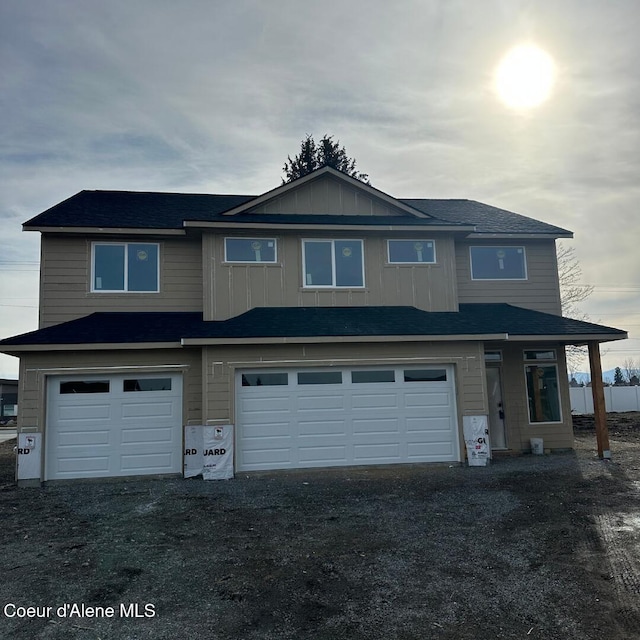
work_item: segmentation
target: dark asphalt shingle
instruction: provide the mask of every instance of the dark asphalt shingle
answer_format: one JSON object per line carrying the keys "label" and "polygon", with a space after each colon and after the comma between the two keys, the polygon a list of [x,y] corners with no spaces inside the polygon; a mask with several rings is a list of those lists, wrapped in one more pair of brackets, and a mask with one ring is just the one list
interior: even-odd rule
{"label": "dark asphalt shingle", "polygon": [[462,304],[459,312],[427,312],[411,307],[286,307],[256,308],[226,321],[203,321],[201,313],[151,312],[98,312],[82,318],[0,341],[0,347],[27,345],[139,343],[162,342],[178,342],[183,338],[212,338],[223,339],[281,337],[338,337],[411,335],[440,336],[499,334],[505,333],[513,337],[528,335],[541,336],[591,336],[595,339],[603,335],[625,337],[626,333],[621,330],[503,304]]}

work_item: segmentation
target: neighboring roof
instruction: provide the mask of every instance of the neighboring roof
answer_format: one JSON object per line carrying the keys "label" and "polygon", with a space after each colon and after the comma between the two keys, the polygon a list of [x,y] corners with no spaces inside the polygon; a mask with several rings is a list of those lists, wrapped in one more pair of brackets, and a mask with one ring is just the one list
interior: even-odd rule
{"label": "neighboring roof", "polygon": [[223,321],[203,321],[201,313],[155,312],[98,312],[82,318],[0,341],[0,348],[10,352],[12,347],[28,346],[98,344],[189,343],[212,340],[232,341],[238,339],[308,339],[345,337],[416,336],[446,336],[454,339],[458,336],[492,336],[497,339],[532,337],[570,341],[624,339],[628,335],[622,330],[525,309],[502,303],[488,304],[460,304],[460,312],[427,312],[411,307],[387,306],[359,307],[283,307],[255,308],[236,317]]}

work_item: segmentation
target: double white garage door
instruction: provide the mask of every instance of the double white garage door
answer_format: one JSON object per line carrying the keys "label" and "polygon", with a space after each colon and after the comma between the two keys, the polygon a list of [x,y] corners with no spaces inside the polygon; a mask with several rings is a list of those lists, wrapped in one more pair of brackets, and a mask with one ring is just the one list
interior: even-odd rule
{"label": "double white garage door", "polygon": [[453,369],[449,366],[434,367],[343,368],[315,370],[280,370],[239,372],[236,379],[237,469],[242,471],[287,468],[396,463],[458,461],[460,457],[456,416]]}
{"label": "double white garage door", "polygon": [[178,473],[182,472],[182,379],[179,374],[137,374],[51,377],[47,389],[48,404],[46,437],[45,480]]}

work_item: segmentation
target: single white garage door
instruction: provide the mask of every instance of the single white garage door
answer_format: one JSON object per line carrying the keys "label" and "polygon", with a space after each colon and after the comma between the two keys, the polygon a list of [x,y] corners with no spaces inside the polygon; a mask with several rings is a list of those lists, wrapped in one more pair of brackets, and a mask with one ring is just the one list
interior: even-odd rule
{"label": "single white garage door", "polygon": [[241,471],[306,467],[456,461],[460,459],[456,413],[453,368],[449,366],[414,368],[399,367],[377,368],[327,368],[315,370],[287,370],[239,371],[236,378],[237,469]]}
{"label": "single white garage door", "polygon": [[182,471],[182,379],[180,375],[163,373],[138,375],[132,373],[124,375],[74,376],[51,377],[48,382],[45,475],[45,480],[178,473]]}

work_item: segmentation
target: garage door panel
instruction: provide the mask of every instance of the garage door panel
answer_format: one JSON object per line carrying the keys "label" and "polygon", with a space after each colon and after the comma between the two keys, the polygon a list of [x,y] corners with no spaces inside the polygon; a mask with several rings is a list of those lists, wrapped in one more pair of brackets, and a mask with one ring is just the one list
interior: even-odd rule
{"label": "garage door panel", "polygon": [[102,475],[109,472],[109,466],[110,456],[93,456],[81,457],[77,456],[71,457],[59,457],[56,463],[56,468],[57,474],[69,477],[86,477],[96,475]]}
{"label": "garage door panel", "polygon": [[370,444],[354,445],[354,460],[361,463],[365,462],[370,464],[386,462],[400,462],[402,458],[401,453],[401,446],[397,443],[393,444],[385,443],[368,443]]}
{"label": "garage door panel", "polygon": [[[254,469],[256,470],[272,468],[285,468],[292,466],[291,449],[288,447],[279,449],[253,450],[248,449],[243,451],[241,465],[243,469],[248,470]],[[272,465],[282,465],[278,467]]]}
{"label": "garage door panel", "polygon": [[120,469],[124,475],[136,475],[140,473],[149,473],[148,469],[156,469],[155,473],[169,473],[173,465],[173,457],[171,453],[156,453],[150,452],[148,453],[142,453],[122,454],[120,457]]}
{"label": "garage door panel", "polygon": [[323,394],[321,395],[312,396],[304,395],[299,395],[297,405],[298,411],[303,411],[334,410],[341,411],[345,409],[345,399],[343,395],[339,394]]}
{"label": "garage door panel", "polygon": [[398,406],[398,393],[362,394],[360,393],[352,397],[352,409],[376,410],[377,409],[393,409],[397,410]]}
{"label": "garage door panel", "polygon": [[[430,391],[421,393],[412,391],[412,392],[405,394],[405,406],[413,408],[427,408],[431,409],[435,407],[439,407],[450,408],[451,404],[451,400],[450,393],[445,391],[441,392],[434,392]],[[412,386],[416,384],[412,382]]]}
{"label": "garage door panel", "polygon": [[409,459],[423,459],[437,461],[457,461],[458,457],[451,442],[435,442],[431,443],[413,443],[409,445],[407,451]]}
{"label": "garage door panel", "polygon": [[323,465],[332,462],[335,464],[340,464],[346,462],[347,458],[347,450],[346,446],[327,445],[328,446],[306,446],[301,444],[299,451],[299,462],[304,463],[314,463],[318,465]]}
{"label": "garage door panel", "polygon": [[432,417],[406,418],[406,425],[407,433],[436,432],[446,432],[450,434],[453,426],[451,419],[447,416],[442,417]]}
{"label": "garage door panel", "polygon": [[264,423],[249,425],[242,431],[242,438],[245,442],[249,442],[254,439],[263,438],[268,438],[280,436],[290,438],[291,424],[288,420],[287,422],[280,422]]}
{"label": "garage door panel", "polygon": [[136,419],[155,420],[159,418],[164,418],[171,419],[175,417],[176,407],[177,402],[157,402],[153,403],[146,402],[142,403],[123,403],[121,415],[123,419]]}
{"label": "garage door panel", "polygon": [[397,435],[400,430],[400,421],[397,417],[391,416],[386,417],[382,416],[376,418],[364,418],[360,419],[356,418],[352,418],[353,433],[359,435],[364,435],[378,433],[392,433]]}
{"label": "garage door panel", "polygon": [[333,437],[340,436],[346,436],[346,424],[345,420],[334,420],[329,419],[322,421],[308,421],[300,420],[298,424],[298,435],[301,437],[305,436],[318,435],[318,436],[329,435]]}
{"label": "garage door panel", "polygon": [[83,429],[81,430],[72,430],[66,429],[59,432],[57,441],[59,447],[71,446],[100,445],[108,445],[110,440],[110,431],[102,429],[90,430]]}
{"label": "garage door panel", "polygon": [[170,427],[155,427],[151,428],[123,429],[121,435],[121,441],[123,444],[154,443],[159,443],[163,444],[173,442],[175,437],[174,430]]}
{"label": "garage door panel", "polygon": [[74,406],[59,406],[55,414],[55,418],[60,421],[78,421],[99,420],[110,419],[111,413],[111,404],[81,404]]}
{"label": "garage door panel", "polygon": [[280,412],[287,406],[290,401],[290,396],[286,395],[278,395],[270,397],[261,394],[256,397],[242,397],[240,404],[240,409],[242,413],[255,413],[260,414],[267,413]]}

